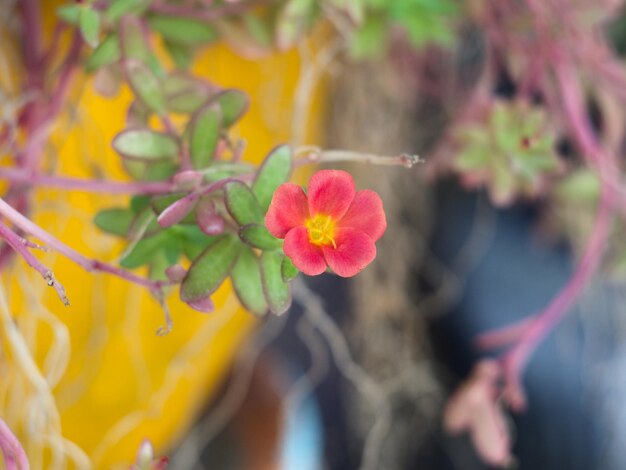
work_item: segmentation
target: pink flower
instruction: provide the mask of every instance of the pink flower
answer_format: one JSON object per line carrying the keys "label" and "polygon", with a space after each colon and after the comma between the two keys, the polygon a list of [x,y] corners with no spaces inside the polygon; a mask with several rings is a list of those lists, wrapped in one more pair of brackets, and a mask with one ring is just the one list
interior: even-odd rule
{"label": "pink flower", "polygon": [[376,256],[375,242],[382,236],[386,228],[386,221],[381,199],[375,192],[368,190],[356,191],[353,178],[348,172],[336,170],[322,170],[315,173],[310,179],[307,193],[299,186],[289,183],[282,184],[275,192],[265,219],[266,227],[275,237],[284,238],[284,252],[300,271],[308,275],[317,275],[323,273],[328,266],[338,275],[344,277],[354,276],[369,264]]}
{"label": "pink flower", "polygon": [[482,460],[492,466],[505,467],[510,465],[512,461],[510,436],[504,413],[498,399],[499,393],[499,382],[502,374],[499,363],[491,360],[483,360],[476,365],[471,375],[449,400],[444,411],[444,426],[449,433],[456,434],[468,431],[475,448]]}

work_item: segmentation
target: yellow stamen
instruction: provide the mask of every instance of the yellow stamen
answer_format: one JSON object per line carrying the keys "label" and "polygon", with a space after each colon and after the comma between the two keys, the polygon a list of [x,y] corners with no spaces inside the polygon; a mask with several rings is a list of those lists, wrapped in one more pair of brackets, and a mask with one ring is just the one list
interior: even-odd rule
{"label": "yellow stamen", "polygon": [[308,232],[310,242],[318,246],[325,246],[332,245],[336,250],[337,246],[334,239],[335,235],[335,223],[329,215],[317,214],[316,216],[307,220],[306,225]]}

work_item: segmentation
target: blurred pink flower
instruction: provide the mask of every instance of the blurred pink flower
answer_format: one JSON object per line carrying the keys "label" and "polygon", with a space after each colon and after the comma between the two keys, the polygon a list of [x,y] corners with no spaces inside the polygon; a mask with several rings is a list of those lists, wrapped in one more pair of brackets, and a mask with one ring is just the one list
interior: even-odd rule
{"label": "blurred pink flower", "polygon": [[510,438],[505,416],[501,405],[498,401],[499,395],[499,387],[498,382],[501,377],[501,371],[498,363],[491,360],[484,360],[477,363],[472,374],[453,395],[448,402],[444,411],[444,427],[450,433],[457,434],[467,431],[479,456],[488,464],[503,467],[509,465],[512,459]]}

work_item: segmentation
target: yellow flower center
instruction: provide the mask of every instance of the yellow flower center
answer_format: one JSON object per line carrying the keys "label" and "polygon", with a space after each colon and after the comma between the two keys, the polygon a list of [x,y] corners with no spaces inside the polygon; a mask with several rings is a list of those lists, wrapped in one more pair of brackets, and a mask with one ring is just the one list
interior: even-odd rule
{"label": "yellow flower center", "polygon": [[331,245],[335,248],[337,248],[334,238],[335,236],[335,223],[329,215],[318,214],[317,215],[307,220],[306,225],[309,236],[309,239],[312,244],[319,246],[326,246]]}

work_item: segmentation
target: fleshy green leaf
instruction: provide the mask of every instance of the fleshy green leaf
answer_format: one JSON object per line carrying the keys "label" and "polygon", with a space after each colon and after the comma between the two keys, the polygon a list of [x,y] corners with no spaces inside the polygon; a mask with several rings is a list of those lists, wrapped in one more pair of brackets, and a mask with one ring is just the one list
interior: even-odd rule
{"label": "fleshy green leaf", "polygon": [[119,35],[122,55],[125,60],[135,60],[148,63],[151,52],[143,34],[142,28],[138,18],[131,16],[126,16],[121,19],[119,27]]}
{"label": "fleshy green leaf", "polygon": [[178,154],[178,143],[172,136],[147,129],[131,129],[120,132],[113,140],[112,145],[116,151],[126,158],[133,159],[153,161],[164,160],[172,160],[176,158]]}
{"label": "fleshy green leaf", "polygon": [[186,257],[190,260],[194,260],[211,244],[216,241],[216,237],[212,236],[208,236],[200,230],[197,226],[190,225],[188,226],[179,226],[175,227],[180,236],[183,243],[183,249]]}
{"label": "fleshy green leaf", "polygon": [[218,102],[222,111],[222,118],[223,126],[227,128],[232,125],[243,116],[247,110],[249,105],[249,98],[244,92],[234,89],[228,89],[219,93],[212,99]]}
{"label": "fleshy green leaf", "polygon": [[137,214],[143,211],[150,206],[151,202],[151,196],[145,195],[135,195],[130,200],[130,207],[133,213]]}
{"label": "fleshy green leaf", "polygon": [[360,26],[350,38],[350,52],[353,57],[357,59],[361,59],[366,57],[379,56],[385,52],[387,47],[387,34],[390,28],[387,19],[384,15],[375,15],[373,14],[368,16],[364,24]]}
{"label": "fleshy green leaf", "polygon": [[125,67],[128,81],[135,94],[146,106],[159,115],[164,115],[166,112],[166,104],[160,81],[148,66],[141,62],[134,60],[130,60],[125,62]]}
{"label": "fleshy green leaf", "polygon": [[134,100],[131,104],[128,110],[126,118],[127,127],[147,127],[151,113],[149,109],[145,105],[142,101],[138,100]]}
{"label": "fleshy green leaf", "polygon": [[253,313],[261,316],[267,312],[268,306],[264,295],[260,271],[260,267],[258,258],[250,248],[244,247],[241,252],[231,272],[231,279],[235,293],[244,307]]}
{"label": "fleshy green leaf", "polygon": [[68,5],[64,5],[57,8],[56,13],[59,18],[65,22],[72,25],[78,25],[81,13],[82,6],[77,4],[70,4]]}
{"label": "fleshy green leaf", "polygon": [[276,314],[281,314],[288,310],[291,304],[291,294],[289,284],[284,281],[282,277],[281,271],[282,259],[285,257],[282,253],[274,251],[267,251],[262,253],[260,260],[261,270],[261,275],[264,293],[266,300],[271,311]]}
{"label": "fleshy green leaf", "polygon": [[235,221],[241,226],[248,224],[257,223],[262,223],[262,216],[260,207],[258,202],[251,190],[243,183],[237,181],[226,184],[225,189],[225,203],[227,209]]}
{"label": "fleshy green leaf", "polygon": [[86,4],[80,11],[79,26],[81,34],[86,43],[94,49],[99,44],[100,23],[100,17],[98,12]]}
{"label": "fleshy green leaf", "polygon": [[206,84],[195,78],[183,73],[174,73],[167,76],[163,81],[163,92],[167,102],[168,107],[171,111],[181,113],[193,113],[205,105],[213,92]]}
{"label": "fleshy green leaf", "polygon": [[120,261],[120,266],[121,266],[127,269],[134,269],[146,264],[152,260],[155,255],[162,247],[167,242],[168,236],[164,231],[155,235],[138,241],[135,245]]}
{"label": "fleshy green leaf", "polygon": [[217,34],[214,28],[207,24],[193,19],[172,16],[154,15],[149,18],[149,23],[152,30],[161,34],[167,41],[188,46],[192,46],[209,43],[217,39]]}
{"label": "fleshy green leaf", "polygon": [[315,0],[288,0],[279,14],[277,22],[276,35],[277,45],[283,50],[294,46],[312,24],[316,16],[317,6]]}
{"label": "fleshy green leaf", "polygon": [[259,18],[256,14],[247,14],[243,16],[243,21],[246,29],[250,36],[254,41],[255,43],[267,48],[272,47],[272,29],[268,23],[268,21],[263,18]]}
{"label": "fleshy green leaf", "polygon": [[194,56],[194,50],[192,47],[173,42],[164,39],[164,45],[170,57],[174,63],[177,69],[186,70],[191,66]]}
{"label": "fleshy green leaf", "polygon": [[213,159],[220,135],[222,119],[222,113],[220,107],[215,104],[211,104],[200,109],[194,116],[189,124],[189,145],[190,157],[194,168],[199,169],[207,168]]}
{"label": "fleshy green leaf", "polygon": [[590,203],[595,204],[599,198],[600,194],[600,180],[597,174],[590,170],[586,169],[581,169],[571,173],[561,180],[555,187],[556,196],[565,204],[588,204]]}
{"label": "fleshy green leaf", "polygon": [[281,268],[281,274],[284,282],[288,282],[292,280],[299,274],[299,270],[295,266],[289,257],[285,256],[282,261]]}
{"label": "fleshy green leaf", "polygon": [[123,237],[126,237],[129,231],[131,225],[136,215],[130,210],[123,208],[111,208],[100,211],[95,217],[94,220],[95,225],[102,230],[111,234]]}
{"label": "fleshy green leaf", "polygon": [[279,185],[287,181],[291,172],[292,164],[292,153],[291,148],[287,145],[283,145],[275,148],[266,158],[263,163],[252,186],[252,190],[256,197],[261,207],[262,212],[265,213],[270,204],[274,193]]}
{"label": "fleshy green leaf", "polygon": [[248,224],[241,227],[238,233],[242,241],[251,246],[263,250],[274,250],[282,247],[282,241],[276,238],[272,235],[269,232],[263,225],[257,224]]}
{"label": "fleshy green leaf", "polygon": [[120,20],[123,15],[130,14],[139,15],[150,5],[150,0],[113,0],[105,12],[105,16],[109,22],[114,23]]}
{"label": "fleshy green leaf", "polygon": [[192,264],[186,276],[181,285],[180,294],[181,299],[186,302],[191,302],[206,297],[215,291],[229,274],[239,254],[241,247],[239,240],[234,235],[225,235],[220,237],[197,257]]}
{"label": "fleshy green leaf", "polygon": [[85,62],[85,68],[87,72],[92,72],[104,66],[117,62],[121,56],[117,34],[110,34],[102,41]]}

